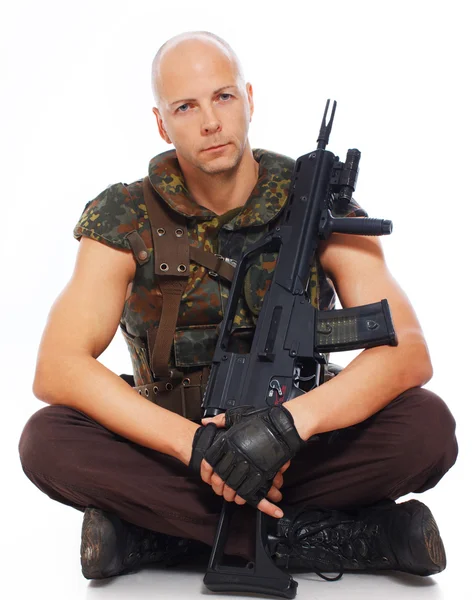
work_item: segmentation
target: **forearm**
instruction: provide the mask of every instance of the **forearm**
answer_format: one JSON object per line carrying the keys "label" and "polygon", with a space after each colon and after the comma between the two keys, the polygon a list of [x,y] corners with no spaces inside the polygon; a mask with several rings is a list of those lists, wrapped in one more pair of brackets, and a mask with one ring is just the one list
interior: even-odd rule
{"label": "forearm", "polygon": [[423,385],[432,377],[432,369],[425,345],[414,339],[396,347],[382,346],[364,350],[335,377],[324,384],[292,400],[288,401],[285,405],[292,414],[298,431],[304,440],[315,434],[347,427],[363,421],[381,409],[399,395],[409,388]]}
{"label": "forearm", "polygon": [[172,456],[188,465],[191,455],[192,443],[195,431],[200,426],[183,417],[156,405],[141,396],[122,379],[94,358],[85,354],[56,358],[54,364],[38,368],[33,391],[37,398],[47,403],[64,405],[80,410],[108,429],[138,444]]}

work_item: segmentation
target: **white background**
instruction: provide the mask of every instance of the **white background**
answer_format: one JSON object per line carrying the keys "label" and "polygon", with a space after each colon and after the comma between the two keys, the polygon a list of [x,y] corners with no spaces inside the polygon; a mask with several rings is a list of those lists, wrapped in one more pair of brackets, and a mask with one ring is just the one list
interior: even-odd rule
{"label": "white background", "polygon": [[[431,354],[435,374],[427,387],[445,399],[456,419],[460,452],[458,462],[436,488],[419,497],[434,510],[448,553],[448,570],[437,576],[425,579],[399,576],[347,575],[337,584],[322,583],[316,576],[299,576],[299,598],[373,597],[451,599],[473,598],[471,562],[473,466],[473,389],[471,385],[474,326],[472,307],[474,166],[473,19],[470,2],[279,1],[227,2],[95,1],[74,2],[45,0],[6,2],[2,9],[1,61],[2,269],[2,318],[1,361],[3,391],[2,480],[2,536],[4,598],[25,598],[29,592],[37,598],[165,597],[182,589],[190,598],[205,592],[200,571],[184,575],[147,571],[114,580],[103,586],[87,582],[80,573],[79,556],[81,513],[54,502],[37,490],[21,471],[16,445],[27,418],[44,405],[31,394],[38,345],[51,305],[71,276],[78,245],[71,233],[86,203],[113,182],[129,183],[146,175],[150,158],[170,148],[157,134],[150,83],[150,65],[160,45],[178,32],[204,29],[222,36],[235,50],[254,89],[255,111],[249,134],[252,148],[267,148],[296,158],[314,149],[326,98],[338,99],[338,106],[329,149],[343,157],[348,147],[357,147],[362,153],[356,198],[372,217],[392,219],[395,231],[382,240],[389,268],[408,296],[420,320]],[[99,360],[117,373],[132,372],[125,344],[119,334]],[[347,365],[355,352],[332,356],[332,361]]]}

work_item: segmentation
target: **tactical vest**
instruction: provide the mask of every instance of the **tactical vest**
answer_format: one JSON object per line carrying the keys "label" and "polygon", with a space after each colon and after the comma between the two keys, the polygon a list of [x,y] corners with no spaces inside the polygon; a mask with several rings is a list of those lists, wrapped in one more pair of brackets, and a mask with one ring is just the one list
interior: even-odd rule
{"label": "tactical vest", "polygon": [[[146,343],[140,338],[130,336],[121,324],[121,330],[132,354],[138,353],[141,357],[142,366],[145,370],[150,381],[141,385],[133,385],[135,377],[121,375],[139,393],[156,404],[199,423],[202,416],[201,404],[211,365],[182,369],[170,367],[170,353],[176,333],[178,312],[181,298],[188,280],[191,260],[209,270],[210,276],[225,280],[230,287],[233,278],[236,261],[190,245],[188,240],[186,219],[174,211],[168,209],[151,185],[149,177],[143,179],[143,192],[151,227],[154,252],[154,272],[162,300],[161,314],[158,328],[148,329]],[[234,321],[231,351],[245,353],[250,350],[254,328],[241,328]],[[141,262],[148,254],[147,249],[140,235],[129,235],[129,242],[136,259]],[[330,369],[326,368],[325,381],[335,375],[341,368],[332,364]],[[273,269],[278,254],[266,257],[267,270],[271,259]],[[270,228],[277,227],[284,210],[281,210],[277,218],[272,221]],[[216,337],[219,331],[219,323],[216,327]],[[269,278],[266,287],[271,283]]]}
{"label": "tactical vest", "polygon": [[[245,206],[218,215],[190,201],[174,150],[162,153],[150,161],[148,177],[130,184],[119,183],[110,186],[86,205],[73,233],[77,240],[83,235],[114,246],[133,251],[137,266],[131,294],[124,305],[120,328],[127,344],[134,374],[121,376],[146,398],[189,419],[199,421],[201,417],[201,403],[227,301],[236,262],[247,248],[277,225],[286,202],[295,160],[266,150],[253,149],[254,158],[259,164],[259,179]],[[230,351],[248,353],[264,296],[270,284],[278,253],[264,253],[255,259],[247,272],[233,322]],[[335,306],[335,289],[324,272],[316,255],[312,264],[307,292],[313,307],[330,310]],[[368,216],[354,201],[348,214],[339,216]]]}
{"label": "tactical vest", "polygon": [[[155,279],[162,299],[159,326],[148,330],[146,343],[139,337],[129,335],[121,322],[120,328],[134,359],[133,364],[140,362],[140,374],[132,376],[121,375],[129,384],[147,378],[148,382],[133,386],[139,393],[155,403],[194,421],[200,422],[202,414],[201,403],[210,370],[210,364],[198,366],[194,361],[182,368],[172,364],[170,355],[177,329],[177,320],[180,302],[188,280],[190,269],[190,260],[206,268],[210,276],[224,280],[230,289],[236,264],[236,260],[206,251],[189,244],[186,218],[169,208],[160,197],[146,176],[143,180],[143,194],[152,233]],[[250,350],[255,323],[242,326],[234,320],[230,351],[246,353]],[[133,232],[127,237],[137,262],[143,262],[148,256],[147,248],[141,236]],[[269,258],[275,266],[277,253],[264,257],[269,267]],[[272,228],[278,225],[282,211],[272,222]],[[210,326],[218,336],[220,323]]]}

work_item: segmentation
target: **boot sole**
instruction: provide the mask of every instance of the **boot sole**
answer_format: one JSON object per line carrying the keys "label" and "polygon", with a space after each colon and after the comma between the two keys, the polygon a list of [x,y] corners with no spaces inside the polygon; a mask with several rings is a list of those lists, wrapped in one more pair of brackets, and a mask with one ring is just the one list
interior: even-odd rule
{"label": "boot sole", "polygon": [[412,513],[412,529],[408,536],[408,544],[406,552],[398,554],[400,568],[398,570],[411,573],[422,576],[427,576],[439,573],[446,568],[446,557],[444,545],[442,541],[438,527],[430,510],[426,505],[416,500],[411,500],[404,503],[406,509]]}
{"label": "boot sole", "polygon": [[115,556],[115,549],[117,541],[117,533],[111,521],[102,510],[95,508],[85,508],[81,534],[81,549],[80,547],[82,574],[87,579],[101,579],[120,574],[122,567],[118,562]]}
{"label": "boot sole", "polygon": [[440,572],[446,568],[446,555],[445,550],[438,527],[430,510],[427,507],[424,516],[422,526],[424,539],[427,551],[430,559],[436,568],[436,570],[428,569],[428,572],[422,574],[432,574]]}

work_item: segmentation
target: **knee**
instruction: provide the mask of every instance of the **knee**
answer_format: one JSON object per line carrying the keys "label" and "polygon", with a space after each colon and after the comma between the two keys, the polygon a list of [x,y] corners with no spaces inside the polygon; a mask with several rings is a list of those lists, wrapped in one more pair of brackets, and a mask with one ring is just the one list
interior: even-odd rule
{"label": "knee", "polygon": [[438,395],[431,391],[423,388],[413,388],[405,393],[407,397],[407,410],[406,431],[407,437],[405,445],[407,451],[415,462],[420,462],[421,468],[426,468],[443,465],[446,472],[455,462],[458,452],[458,447],[455,434],[456,424],[454,417],[445,402]]}
{"label": "knee", "polygon": [[25,425],[21,434],[18,446],[20,461],[24,470],[36,473],[44,473],[52,462],[56,453],[56,457],[60,451],[56,443],[58,436],[58,428],[66,413],[72,409],[61,405],[49,405],[35,412],[28,420]]}

